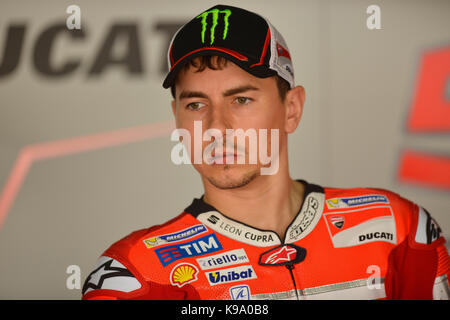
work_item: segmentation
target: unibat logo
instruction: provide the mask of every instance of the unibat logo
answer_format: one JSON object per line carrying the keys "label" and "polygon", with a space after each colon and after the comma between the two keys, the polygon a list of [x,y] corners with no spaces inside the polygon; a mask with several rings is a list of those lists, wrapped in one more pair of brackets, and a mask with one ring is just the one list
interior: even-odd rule
{"label": "unibat logo", "polygon": [[251,265],[247,265],[245,266],[218,270],[216,271],[208,272],[205,274],[211,286],[232,282],[240,281],[245,280],[256,279],[257,277]]}

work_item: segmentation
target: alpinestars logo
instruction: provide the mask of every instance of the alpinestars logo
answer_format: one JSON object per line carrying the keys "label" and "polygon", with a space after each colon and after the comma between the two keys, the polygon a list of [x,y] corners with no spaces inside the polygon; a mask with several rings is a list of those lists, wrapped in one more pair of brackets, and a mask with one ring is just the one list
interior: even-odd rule
{"label": "alpinestars logo", "polygon": [[229,25],[229,21],[228,19],[231,14],[231,10],[227,9],[223,10],[220,10],[216,8],[202,13],[196,18],[201,18],[202,29],[201,33],[202,43],[206,42],[205,41],[205,35],[207,27],[207,18],[211,12],[212,16],[212,25],[210,29],[210,45],[214,44],[215,36],[215,29],[218,24],[219,16],[220,12],[224,14],[224,29],[222,37],[223,40],[226,39],[228,31]]}
{"label": "alpinestars logo", "polygon": [[130,280],[123,280],[128,283],[133,282],[132,286],[132,290],[137,289],[141,286],[134,283],[137,282],[132,273],[116,260],[109,258],[91,273],[87,278],[82,289],[82,294],[85,294],[87,291],[99,289],[112,289],[109,284],[105,286],[104,283],[109,281],[110,278],[123,279],[122,277],[126,277]]}
{"label": "alpinestars logo", "polygon": [[296,264],[301,262],[305,259],[306,255],[306,249],[300,247],[293,244],[286,244],[271,249],[261,254],[258,262],[260,265],[271,266],[291,265]]}
{"label": "alpinestars logo", "polygon": [[264,257],[266,258],[261,261],[265,264],[276,264],[282,262],[288,262],[295,259],[297,251],[293,248],[291,248],[287,246],[283,246],[277,251],[271,252],[271,254]]}

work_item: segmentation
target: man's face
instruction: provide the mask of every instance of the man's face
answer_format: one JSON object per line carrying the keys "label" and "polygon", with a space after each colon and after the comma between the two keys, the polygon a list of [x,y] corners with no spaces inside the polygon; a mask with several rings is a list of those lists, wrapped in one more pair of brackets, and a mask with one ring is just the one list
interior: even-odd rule
{"label": "man's face", "polygon": [[[276,156],[285,149],[286,140],[284,127],[285,123],[285,106],[279,95],[275,77],[258,78],[246,72],[229,60],[221,70],[212,70],[208,68],[200,72],[195,72],[196,68],[192,67],[178,74],[176,85],[176,96],[172,104],[173,111],[175,115],[177,128],[187,130],[191,135],[190,148],[190,157],[195,169],[200,173],[203,179],[220,189],[228,189],[244,186],[261,174],[261,168],[271,166],[265,162],[261,163],[260,154],[264,150],[264,155],[271,156],[273,143],[276,143]],[[231,143],[230,135],[226,135],[227,129],[241,129],[245,132],[249,129],[257,134],[256,150],[250,148],[250,137],[245,137],[245,143],[240,143],[234,138],[234,148],[230,148],[226,143]],[[194,162],[195,139],[202,140],[201,147],[202,156],[208,144],[211,148],[213,141],[222,146],[223,153],[213,152],[200,163]],[[201,122],[202,134],[209,129],[218,129],[222,134],[223,139],[211,138],[211,141],[203,141],[202,137],[198,137],[198,129],[194,133],[194,120],[199,126]],[[271,132],[275,128],[278,132],[277,141],[272,141]],[[257,154],[257,161],[250,161],[251,153]],[[267,141],[266,147],[259,144],[263,138]],[[266,134],[261,134],[260,129],[267,129]],[[245,156],[245,164],[239,164],[238,159],[242,163]],[[235,164],[229,164],[233,159]],[[213,163],[204,163],[208,160]]]}

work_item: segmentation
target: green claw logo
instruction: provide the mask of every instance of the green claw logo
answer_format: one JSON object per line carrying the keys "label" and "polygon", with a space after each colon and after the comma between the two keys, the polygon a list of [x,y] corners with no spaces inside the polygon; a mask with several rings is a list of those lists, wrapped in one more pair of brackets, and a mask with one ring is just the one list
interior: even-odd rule
{"label": "green claw logo", "polygon": [[212,13],[212,25],[210,29],[210,45],[214,44],[215,36],[215,29],[218,23],[219,14],[224,12],[224,23],[225,25],[223,33],[222,39],[226,39],[229,25],[229,23],[228,19],[231,14],[231,10],[227,9],[223,10],[215,9],[214,9],[204,12],[195,18],[201,18],[202,28],[201,35],[203,44],[205,41],[205,34],[207,27],[207,22],[206,20],[210,13]]}

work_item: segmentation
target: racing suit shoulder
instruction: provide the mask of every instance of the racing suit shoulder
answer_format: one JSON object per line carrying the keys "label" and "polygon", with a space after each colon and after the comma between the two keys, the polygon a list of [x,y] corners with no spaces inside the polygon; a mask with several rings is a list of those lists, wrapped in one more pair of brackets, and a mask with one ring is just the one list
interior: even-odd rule
{"label": "racing suit shoulder", "polygon": [[373,211],[378,210],[387,210],[395,221],[395,234],[398,242],[404,241],[409,232],[409,227],[414,209],[414,203],[389,190],[377,188],[366,188],[325,188],[325,199],[328,210],[352,211],[356,214],[364,214],[368,209]]}
{"label": "racing suit shoulder", "polygon": [[328,208],[352,208],[356,211],[361,210],[358,208],[374,208],[380,206],[388,206],[395,220],[395,228],[397,239],[397,243],[402,243],[409,235],[409,241],[415,238],[410,235],[417,233],[417,218],[420,210],[424,210],[413,202],[390,190],[378,188],[350,188],[346,189],[342,188],[326,188],[326,200]]}
{"label": "racing suit shoulder", "polygon": [[379,205],[387,205],[391,207],[393,215],[395,219],[398,242],[399,244],[408,238],[408,245],[417,249],[432,250],[446,242],[441,229],[436,221],[426,209],[410,200],[403,197],[399,194],[386,189],[376,188],[354,188],[348,189],[326,188],[326,199],[328,207],[330,208],[330,203],[338,207],[338,201],[335,199],[347,199],[347,201],[353,201],[358,204],[374,206]]}
{"label": "racing suit shoulder", "polygon": [[385,279],[386,297],[390,299],[449,299],[449,268],[450,264],[444,236],[440,227],[425,208],[389,190],[377,188],[354,188],[348,189],[326,188],[326,202],[329,209],[337,209],[341,212],[346,211],[364,214],[369,209],[383,208],[389,207],[395,222],[395,234],[396,238],[395,245],[388,255],[388,268]]}
{"label": "racing suit shoulder", "polygon": [[448,280],[450,276],[450,262],[442,230],[426,209],[409,201],[411,209],[402,215],[408,215],[408,232],[404,241],[400,242],[391,252],[389,256],[389,268],[386,277],[386,292],[389,299],[449,299],[450,295],[449,284]]}
{"label": "racing suit shoulder", "polygon": [[196,299],[196,293],[188,287],[183,291],[160,280],[161,269],[155,255],[153,248],[165,243],[164,239],[159,238],[158,235],[170,233],[189,225],[185,218],[187,214],[183,213],[163,224],[135,231],[114,243],[100,256],[94,269],[85,280],[82,292],[82,298],[87,300],[102,299],[128,300],[135,299]]}
{"label": "racing suit shoulder", "polygon": [[391,191],[379,189],[389,197],[396,221],[398,231],[401,236],[396,247],[392,250],[389,256],[389,267],[386,277],[386,291],[388,299],[450,299],[449,285],[450,271],[450,260],[446,246],[444,234],[436,221],[425,208]]}

